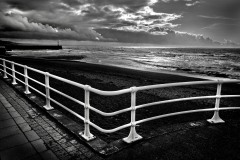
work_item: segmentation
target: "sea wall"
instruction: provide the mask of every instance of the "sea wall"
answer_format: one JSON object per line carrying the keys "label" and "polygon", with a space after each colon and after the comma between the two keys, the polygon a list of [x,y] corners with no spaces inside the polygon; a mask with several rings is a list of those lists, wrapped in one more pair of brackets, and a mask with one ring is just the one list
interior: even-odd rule
{"label": "sea wall", "polygon": [[4,46],[7,48],[5,49],[9,51],[12,50],[39,50],[43,49],[56,50],[62,49],[62,46],[45,45],[44,45],[11,45],[7,46]]}

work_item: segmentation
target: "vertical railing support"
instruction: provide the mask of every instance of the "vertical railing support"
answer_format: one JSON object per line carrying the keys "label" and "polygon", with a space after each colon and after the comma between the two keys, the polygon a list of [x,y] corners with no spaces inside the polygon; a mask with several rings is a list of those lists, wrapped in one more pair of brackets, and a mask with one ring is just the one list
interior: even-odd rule
{"label": "vertical railing support", "polygon": [[12,70],[12,84],[15,85],[17,84],[16,80],[15,71],[15,67],[14,62],[11,62]]}
{"label": "vertical railing support", "polygon": [[128,136],[129,137],[123,138],[123,142],[124,141],[127,143],[131,143],[138,140],[142,139],[142,135],[141,137],[138,133],[137,135],[136,128],[135,129],[136,125],[135,121],[136,117],[136,107],[135,109],[136,103],[136,92],[135,87],[131,87],[131,91],[132,89],[131,94],[131,123],[130,132]]}
{"label": "vertical railing support", "polygon": [[28,77],[27,67],[25,64],[24,68],[24,72],[25,84],[25,92],[24,93],[26,94],[30,94],[31,92],[29,90]]}
{"label": "vertical railing support", "polygon": [[6,68],[6,62],[4,58],[3,61],[3,65],[4,73],[4,77],[2,78],[6,78],[4,79],[8,78]]}
{"label": "vertical railing support", "polygon": [[207,120],[209,123],[224,123],[224,120],[221,119],[219,115],[219,110],[220,102],[221,94],[222,84],[221,80],[218,80],[217,89],[216,98],[215,107],[216,111],[215,109],[214,114],[212,118]]}
{"label": "vertical railing support", "polygon": [[50,88],[49,81],[49,74],[47,71],[45,74],[45,83],[46,97],[46,104],[47,105],[43,106],[46,110],[50,110],[54,109],[50,104],[50,93],[49,86]]}
{"label": "vertical railing support", "polygon": [[90,133],[90,128],[89,123],[90,119],[89,114],[90,96],[90,92],[89,90],[90,86],[87,85],[86,84],[84,89],[85,91],[85,99],[84,114],[84,119],[85,117],[84,124],[84,131],[79,133],[85,140],[89,141],[95,138],[95,136]]}

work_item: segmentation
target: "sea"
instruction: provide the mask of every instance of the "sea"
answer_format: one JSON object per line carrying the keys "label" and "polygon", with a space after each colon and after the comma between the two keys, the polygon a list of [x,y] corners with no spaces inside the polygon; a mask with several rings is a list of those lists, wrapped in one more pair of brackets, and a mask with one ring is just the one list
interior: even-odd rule
{"label": "sea", "polygon": [[123,46],[119,47],[106,48],[104,47],[93,47],[87,51],[77,47],[71,52],[76,52],[77,50],[80,52],[87,52],[82,54],[86,57],[84,59],[74,61],[79,61],[84,62],[118,66],[128,68],[158,72],[165,72],[181,74],[185,74],[197,76],[228,78],[233,79],[240,79],[240,48],[180,48],[170,47],[166,48],[162,47],[138,46]]}
{"label": "sea", "polygon": [[[111,43],[89,43],[85,42],[80,44],[71,44],[63,45],[63,50],[53,51],[55,50],[23,51],[11,51],[11,54],[15,56],[29,56],[40,57],[64,55],[65,56],[77,56],[73,59],[64,59],[67,60],[99,64],[129,68],[158,72],[164,72],[176,74],[184,74],[196,76],[215,77],[235,79],[240,79],[240,48],[225,48],[183,47],[162,46],[150,45],[133,44]],[[85,58],[76,58],[79,56]]]}

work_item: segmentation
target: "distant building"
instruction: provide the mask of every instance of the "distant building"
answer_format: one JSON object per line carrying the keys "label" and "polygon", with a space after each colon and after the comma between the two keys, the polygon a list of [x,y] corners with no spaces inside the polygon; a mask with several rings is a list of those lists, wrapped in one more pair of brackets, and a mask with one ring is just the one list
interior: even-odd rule
{"label": "distant building", "polygon": [[0,46],[0,55],[6,55],[6,50],[5,46]]}

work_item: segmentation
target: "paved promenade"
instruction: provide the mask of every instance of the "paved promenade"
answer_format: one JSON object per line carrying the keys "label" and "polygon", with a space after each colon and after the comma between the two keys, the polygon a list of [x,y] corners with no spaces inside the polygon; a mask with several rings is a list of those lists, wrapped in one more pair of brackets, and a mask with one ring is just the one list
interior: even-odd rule
{"label": "paved promenade", "polygon": [[90,149],[86,147],[69,134],[57,124],[35,108],[34,108],[24,99],[10,87],[4,82],[0,79],[0,160],[42,160],[40,159],[49,160],[63,160],[72,159],[70,160],[85,159],[98,160],[103,159],[100,157]]}
{"label": "paved promenade", "polygon": [[[80,141],[74,137],[54,121],[39,110],[30,104],[12,88],[0,79],[0,160],[73,160],[77,159],[90,160],[99,160],[103,159],[110,160],[147,160],[157,159],[168,160],[182,159],[185,160],[213,160],[211,159],[220,160],[240,160],[240,119],[225,119],[227,123],[219,124],[209,124],[204,120],[196,122],[191,122],[169,126],[160,127],[154,131],[158,133],[158,135],[149,139],[145,139],[107,157],[102,157],[99,153],[95,153],[92,149],[87,147]],[[236,110],[234,113],[238,113]]]}

